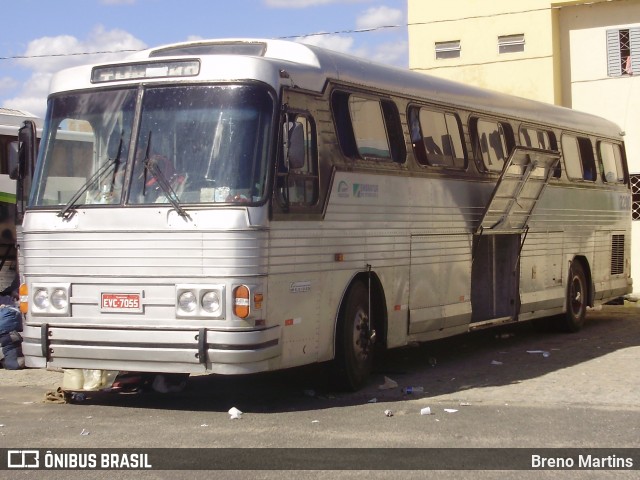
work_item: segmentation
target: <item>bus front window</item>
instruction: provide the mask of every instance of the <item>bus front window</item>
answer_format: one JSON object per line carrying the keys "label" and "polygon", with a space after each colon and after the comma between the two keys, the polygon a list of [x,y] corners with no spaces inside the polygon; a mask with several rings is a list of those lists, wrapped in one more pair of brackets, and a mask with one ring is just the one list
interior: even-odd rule
{"label": "bus front window", "polygon": [[172,86],[148,87],[143,95],[140,125],[128,203],[135,204],[166,203],[173,197],[182,204],[205,203],[254,203],[264,199],[274,102],[267,89],[256,86],[226,86]]}
{"label": "bus front window", "polygon": [[122,197],[122,188],[127,159],[127,150],[130,143],[135,105],[135,89],[128,89],[61,95],[50,99],[40,156],[30,206],[63,206],[71,202],[76,206],[90,204],[119,204]]}

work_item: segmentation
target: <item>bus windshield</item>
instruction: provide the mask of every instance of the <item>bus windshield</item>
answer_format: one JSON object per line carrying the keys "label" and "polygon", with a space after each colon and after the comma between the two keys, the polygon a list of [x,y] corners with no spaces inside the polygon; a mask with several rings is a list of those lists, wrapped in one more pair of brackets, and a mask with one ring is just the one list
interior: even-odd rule
{"label": "bus windshield", "polygon": [[[45,139],[30,206],[63,206],[63,210],[83,205],[140,205],[170,202],[174,204],[215,203],[254,203],[264,200],[274,103],[265,87],[234,85],[179,85],[175,86],[147,86],[139,96],[137,89],[104,90],[53,97],[50,102]],[[133,126],[138,100],[141,104],[138,126]]]}

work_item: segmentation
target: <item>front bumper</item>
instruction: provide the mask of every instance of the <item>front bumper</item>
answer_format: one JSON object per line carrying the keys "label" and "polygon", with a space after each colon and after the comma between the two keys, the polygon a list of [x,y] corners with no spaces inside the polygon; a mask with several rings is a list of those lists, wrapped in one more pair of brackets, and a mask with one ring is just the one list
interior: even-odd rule
{"label": "front bumper", "polygon": [[23,350],[27,367],[75,368],[149,372],[180,373],[212,373],[228,375],[253,373],[272,370],[282,353],[281,326],[262,329],[221,331],[209,329],[184,329],[180,330],[158,329],[87,328],[54,326],[44,323],[39,326],[25,325],[23,333]]}

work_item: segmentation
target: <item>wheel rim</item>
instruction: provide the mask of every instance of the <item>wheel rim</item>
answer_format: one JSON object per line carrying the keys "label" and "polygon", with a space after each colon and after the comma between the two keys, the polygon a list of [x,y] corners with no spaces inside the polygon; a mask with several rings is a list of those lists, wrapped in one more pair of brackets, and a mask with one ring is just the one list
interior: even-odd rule
{"label": "wheel rim", "polygon": [[584,306],[584,287],[580,277],[578,275],[574,275],[572,279],[570,293],[570,302],[571,312],[574,317],[579,317],[582,313]]}
{"label": "wheel rim", "polygon": [[366,362],[369,354],[369,333],[368,316],[365,310],[361,308],[358,308],[355,314],[353,325],[354,326],[353,330],[352,341],[353,351],[356,359],[359,364]]}

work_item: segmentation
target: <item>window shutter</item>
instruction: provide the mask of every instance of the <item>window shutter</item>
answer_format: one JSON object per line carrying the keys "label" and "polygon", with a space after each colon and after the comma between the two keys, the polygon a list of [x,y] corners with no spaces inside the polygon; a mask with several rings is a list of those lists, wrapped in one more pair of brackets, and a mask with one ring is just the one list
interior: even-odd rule
{"label": "window shutter", "polygon": [[640,75],[640,27],[629,28],[631,59],[632,74],[636,75]]}
{"label": "window shutter", "polygon": [[[619,30],[607,30],[606,34],[607,38],[607,72],[608,76],[621,76],[622,73],[620,49],[619,34]],[[639,48],[640,50],[640,43]]]}

